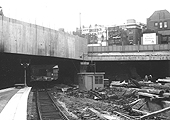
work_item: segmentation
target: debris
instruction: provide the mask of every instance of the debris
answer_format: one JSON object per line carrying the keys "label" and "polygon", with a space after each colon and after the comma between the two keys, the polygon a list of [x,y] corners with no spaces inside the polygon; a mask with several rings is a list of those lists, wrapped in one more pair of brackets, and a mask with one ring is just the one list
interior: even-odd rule
{"label": "debris", "polygon": [[153,112],[140,117],[141,120],[145,120],[146,118],[154,116],[163,112],[169,111],[170,109],[170,107],[165,108],[154,112]]}
{"label": "debris", "polygon": [[[111,120],[128,120],[126,119],[132,120],[143,119],[147,118],[151,119],[166,118],[169,114],[170,113],[165,112],[170,110],[165,104],[168,105],[170,104],[169,99],[170,101],[170,94],[168,89],[157,89],[153,87],[145,86],[141,86],[137,88],[127,88],[126,86],[122,87],[118,86],[114,86],[111,88],[97,89],[93,90],[85,91],[77,89],[67,89],[67,91],[58,93],[56,92],[53,93],[55,99],[56,99],[65,104],[65,109],[66,107],[67,111],[77,116],[78,119],[82,119],[95,120],[95,119],[100,120],[110,119]],[[150,109],[151,106],[159,107],[156,109]],[[63,88],[67,88],[66,86],[62,86],[61,89]],[[165,113],[166,114],[161,114],[162,116],[158,115],[161,113]],[[156,84],[154,83],[150,83],[149,85]],[[153,103],[153,105],[147,105],[150,104]],[[134,81],[133,78],[132,81]],[[140,84],[139,81],[138,84]],[[159,109],[162,108],[162,110]],[[152,117],[154,116],[155,118]]]}

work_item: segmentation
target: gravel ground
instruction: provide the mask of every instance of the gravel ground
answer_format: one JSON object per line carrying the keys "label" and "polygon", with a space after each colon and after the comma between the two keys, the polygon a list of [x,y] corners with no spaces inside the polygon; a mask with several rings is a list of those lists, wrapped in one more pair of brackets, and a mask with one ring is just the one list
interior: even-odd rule
{"label": "gravel ground", "polygon": [[33,94],[35,94],[32,90],[29,94],[27,108],[27,120],[37,120],[36,106],[35,99],[35,95]]}

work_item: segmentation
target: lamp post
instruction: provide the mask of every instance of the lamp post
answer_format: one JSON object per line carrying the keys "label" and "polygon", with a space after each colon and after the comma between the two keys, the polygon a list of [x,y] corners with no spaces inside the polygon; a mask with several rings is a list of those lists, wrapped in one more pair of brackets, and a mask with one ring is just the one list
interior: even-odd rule
{"label": "lamp post", "polygon": [[1,5],[0,7],[0,15],[3,16],[4,15],[3,12]]}
{"label": "lamp post", "polygon": [[24,86],[26,87],[27,86],[26,81],[26,73],[27,75],[26,71],[27,67],[31,64],[29,63],[23,62],[25,63],[20,63],[22,67],[23,65],[24,71]]}
{"label": "lamp post", "polygon": [[81,13],[79,13],[79,17],[80,27],[80,37],[82,33],[81,24]]}

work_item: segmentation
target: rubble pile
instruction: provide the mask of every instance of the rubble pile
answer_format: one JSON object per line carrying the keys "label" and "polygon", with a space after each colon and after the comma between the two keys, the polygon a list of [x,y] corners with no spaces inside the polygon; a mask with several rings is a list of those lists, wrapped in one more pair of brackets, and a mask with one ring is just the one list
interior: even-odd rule
{"label": "rubble pile", "polygon": [[135,102],[137,100],[136,95],[135,96],[136,91],[132,89],[127,89],[115,87],[116,88],[99,89],[87,91],[81,91],[77,89],[75,89],[69,90],[69,86],[67,91],[63,92],[54,92],[53,94],[57,99],[58,103],[63,104],[65,104],[62,106],[65,106],[67,110],[76,116],[76,117],[80,119],[84,119],[91,120],[91,119],[96,120],[103,120],[107,119],[114,120],[134,119],[136,118],[132,116],[138,116],[142,114],[135,111],[133,111],[132,106],[134,105],[133,102]]}
{"label": "rubble pile", "polygon": [[[136,81],[132,80],[133,84],[131,83],[129,88],[129,85],[118,84],[109,88],[102,88],[104,89],[99,88],[94,90],[84,91],[74,87],[71,87],[63,85],[59,87],[55,87],[54,91],[53,89],[53,94],[56,99],[56,101],[62,105],[70,114],[74,118],[78,120],[143,120],[147,119],[152,120],[166,120],[170,119],[170,96],[169,87],[170,87],[169,83],[167,84],[163,84],[148,82],[140,82],[136,83]],[[132,85],[135,86],[136,84],[136,87],[131,87]],[[60,91],[58,90],[61,89]]]}
{"label": "rubble pile", "polygon": [[[123,112],[125,115],[126,113],[125,109],[122,108],[124,107],[120,105],[116,105],[107,103],[100,101],[98,101],[86,98],[77,98],[72,96],[68,96],[64,94],[56,94],[56,98],[58,98],[58,102],[61,103],[61,102],[66,104],[65,105],[69,111],[70,112],[77,116],[77,118],[87,120],[85,119],[89,120],[93,119],[98,120],[107,120],[108,118],[112,120],[124,120],[125,116],[123,116]],[[129,116],[128,118],[130,118]]]}

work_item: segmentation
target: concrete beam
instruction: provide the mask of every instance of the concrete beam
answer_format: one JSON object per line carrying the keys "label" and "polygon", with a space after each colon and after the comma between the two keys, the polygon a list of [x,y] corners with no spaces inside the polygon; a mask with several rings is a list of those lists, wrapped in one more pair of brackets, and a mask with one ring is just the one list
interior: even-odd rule
{"label": "concrete beam", "polygon": [[134,53],[103,53],[99,54],[101,53],[89,54],[88,57],[87,56],[86,60],[103,61],[128,61],[141,60],[145,60],[143,61],[148,60],[170,60],[170,52],[166,51],[164,52],[148,52],[136,53],[138,52]]}

